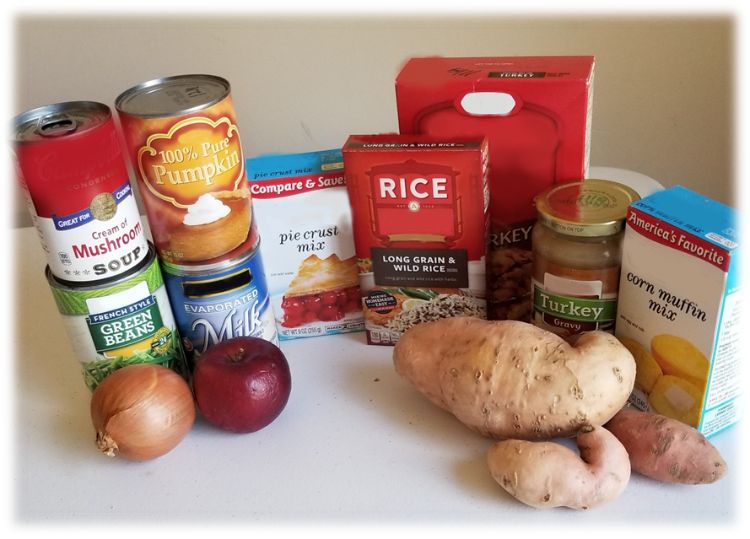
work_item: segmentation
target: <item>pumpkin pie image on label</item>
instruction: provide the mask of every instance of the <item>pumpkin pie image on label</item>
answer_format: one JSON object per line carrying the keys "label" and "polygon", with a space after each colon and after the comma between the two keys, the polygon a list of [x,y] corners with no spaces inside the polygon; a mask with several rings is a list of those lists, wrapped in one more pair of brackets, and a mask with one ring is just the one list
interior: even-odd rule
{"label": "pumpkin pie image on label", "polygon": [[170,233],[169,244],[170,252],[177,254],[180,259],[187,262],[209,260],[229,252],[243,244],[250,230],[252,214],[248,189],[238,190],[206,193],[200,196],[195,203],[188,207],[181,224]]}

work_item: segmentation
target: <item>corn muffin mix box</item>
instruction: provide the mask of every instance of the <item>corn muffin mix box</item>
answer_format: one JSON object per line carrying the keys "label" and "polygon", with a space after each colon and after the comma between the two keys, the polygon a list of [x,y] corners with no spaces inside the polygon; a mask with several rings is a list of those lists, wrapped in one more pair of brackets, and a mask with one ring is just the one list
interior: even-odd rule
{"label": "corn muffin mix box", "polygon": [[260,246],[266,268],[267,282],[280,340],[357,331],[363,330],[363,319],[350,213],[344,175],[341,150],[335,150],[297,154],[265,155],[247,160],[249,187],[253,197],[253,210],[257,219],[261,236]]}
{"label": "corn muffin mix box", "polygon": [[696,428],[708,437],[738,421],[741,390],[739,344],[741,312],[736,211],[678,185],[654,194],[631,205],[627,217],[615,335],[632,351],[637,367],[636,382],[630,401],[635,407],[678,419]]}

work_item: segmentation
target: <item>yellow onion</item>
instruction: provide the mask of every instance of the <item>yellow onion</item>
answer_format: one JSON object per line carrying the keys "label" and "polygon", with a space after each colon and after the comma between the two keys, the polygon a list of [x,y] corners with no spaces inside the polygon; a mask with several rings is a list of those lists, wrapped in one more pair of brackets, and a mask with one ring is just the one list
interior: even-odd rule
{"label": "yellow onion", "polygon": [[188,433],[195,421],[195,407],[191,390],[185,380],[174,371],[155,364],[135,364],[120,369],[107,376],[97,387],[92,396],[90,409],[93,425],[96,430],[96,443],[101,451],[111,457],[118,455],[129,460],[140,461],[148,460],[164,455],[175,447]]}

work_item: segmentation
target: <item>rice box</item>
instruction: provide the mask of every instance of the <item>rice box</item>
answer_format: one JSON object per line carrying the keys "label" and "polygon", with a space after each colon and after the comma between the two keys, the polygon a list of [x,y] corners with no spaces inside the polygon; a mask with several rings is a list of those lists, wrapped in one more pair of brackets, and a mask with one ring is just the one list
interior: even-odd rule
{"label": "rice box", "polygon": [[482,136],[447,140],[422,135],[351,135],[343,148],[347,187],[351,206],[366,332],[368,344],[392,346],[405,331],[417,324],[446,317],[463,315],[486,318],[485,285],[485,257],[488,237],[487,142]]}
{"label": "rice box", "polygon": [[653,194],[629,206],[625,233],[615,334],[631,351],[636,361],[636,383],[629,401],[638,408],[675,418],[694,427],[708,437],[738,421],[741,387],[739,346],[741,305],[738,260],[737,215],[734,210],[682,187],[678,186]]}
{"label": "rice box", "polygon": [[341,150],[333,150],[299,154],[261,156],[247,159],[247,171],[254,212],[258,222],[268,288],[281,340],[363,330],[363,320],[350,213],[345,183]]}

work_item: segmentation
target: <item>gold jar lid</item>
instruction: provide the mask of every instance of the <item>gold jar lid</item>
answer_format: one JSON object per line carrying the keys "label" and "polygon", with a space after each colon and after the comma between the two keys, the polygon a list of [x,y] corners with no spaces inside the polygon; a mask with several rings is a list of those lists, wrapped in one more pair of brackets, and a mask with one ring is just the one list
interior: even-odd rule
{"label": "gold jar lid", "polygon": [[632,188],[617,182],[599,179],[587,179],[582,181],[559,184],[537,196],[535,200],[539,221],[556,232],[567,235],[586,237],[611,236],[623,230],[628,206],[641,198]]}

